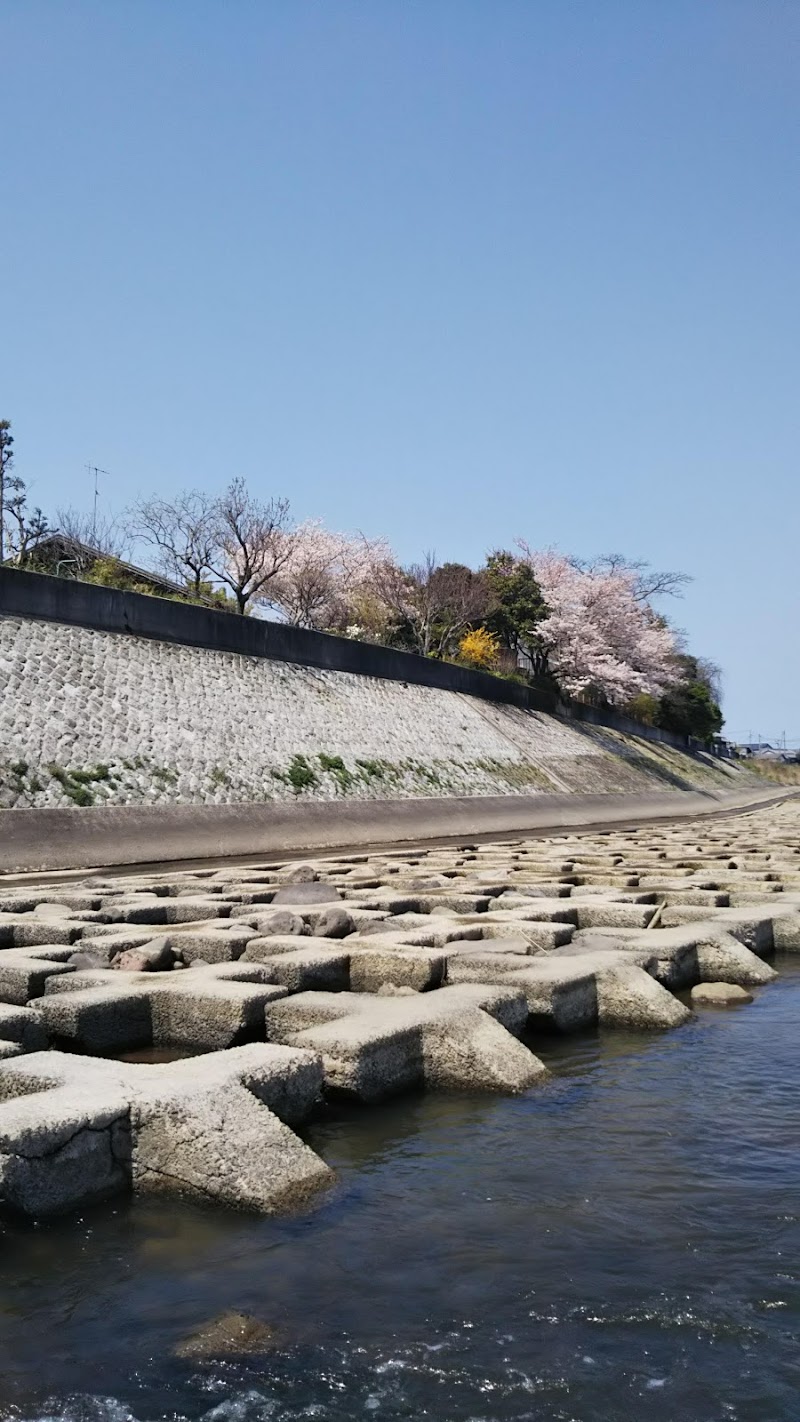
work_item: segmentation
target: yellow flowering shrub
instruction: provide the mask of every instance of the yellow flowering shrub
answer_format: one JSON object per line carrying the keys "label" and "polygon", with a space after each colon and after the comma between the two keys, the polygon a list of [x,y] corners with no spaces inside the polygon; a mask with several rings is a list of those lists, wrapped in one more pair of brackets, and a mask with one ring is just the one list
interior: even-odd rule
{"label": "yellow flowering shrub", "polygon": [[483,627],[478,627],[466,633],[459,643],[459,654],[460,660],[473,667],[483,670],[492,671],[497,668],[499,658],[500,646],[498,638]]}

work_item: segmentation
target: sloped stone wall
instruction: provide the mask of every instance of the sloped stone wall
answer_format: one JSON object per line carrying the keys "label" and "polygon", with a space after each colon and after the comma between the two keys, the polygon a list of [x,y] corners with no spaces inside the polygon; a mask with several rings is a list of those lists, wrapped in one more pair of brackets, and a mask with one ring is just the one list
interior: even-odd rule
{"label": "sloped stone wall", "polygon": [[425,796],[647,791],[653,789],[730,789],[737,774],[719,762],[604,728],[594,727],[448,690],[16,616],[0,616],[0,807],[146,803],[205,804],[276,800],[387,799]]}

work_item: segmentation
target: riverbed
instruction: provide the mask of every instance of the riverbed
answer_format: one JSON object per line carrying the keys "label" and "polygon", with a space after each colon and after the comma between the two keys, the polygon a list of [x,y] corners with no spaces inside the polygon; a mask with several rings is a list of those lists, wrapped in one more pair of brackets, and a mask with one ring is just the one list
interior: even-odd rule
{"label": "riverbed", "polygon": [[[521,1098],[429,1095],[330,1113],[307,1129],[309,1142],[338,1171],[338,1184],[310,1213],[279,1221],[156,1200],[118,1203],[44,1226],[4,1224],[0,1229],[0,1416],[30,1422],[161,1422],[267,1422],[432,1419],[436,1422],[725,1422],[797,1422],[800,1391],[800,960],[778,961],[781,977],[742,1009],[701,1011],[689,1025],[664,1035],[593,1034],[532,1044],[553,1071],[550,1080]],[[266,1350],[240,1362],[175,1357],[179,1341],[227,1309],[248,1313],[271,1327]]]}

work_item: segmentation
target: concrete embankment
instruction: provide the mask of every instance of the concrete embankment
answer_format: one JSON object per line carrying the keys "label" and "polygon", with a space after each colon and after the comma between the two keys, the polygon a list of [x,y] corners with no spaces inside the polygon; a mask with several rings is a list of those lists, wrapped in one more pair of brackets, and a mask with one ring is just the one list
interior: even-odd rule
{"label": "concrete embankment", "polygon": [[238,857],[257,854],[275,855],[452,838],[593,828],[715,815],[789,799],[787,792],[763,786],[727,794],[691,792],[635,794],[512,795],[422,799],[214,805],[96,806],[83,809],[18,809],[0,812],[0,873],[59,870]]}
{"label": "concrete embankment", "polygon": [[750,775],[737,766],[693,751],[679,738],[585,706],[567,706],[515,682],[405,653],[143,597],[0,569],[0,807],[15,810],[131,806],[270,806],[436,799],[660,794],[670,790],[726,793],[747,787]]}

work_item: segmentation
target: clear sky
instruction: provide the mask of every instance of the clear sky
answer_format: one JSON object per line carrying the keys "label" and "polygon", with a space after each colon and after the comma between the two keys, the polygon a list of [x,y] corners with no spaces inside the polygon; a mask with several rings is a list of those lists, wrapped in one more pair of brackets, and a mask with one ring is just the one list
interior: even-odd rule
{"label": "clear sky", "polygon": [[88,462],[112,471],[101,487],[105,508],[118,509],[140,492],[219,487],[239,473],[262,495],[288,495],[296,515],[388,536],[404,561],[426,550],[472,563],[516,536],[583,555],[617,550],[691,573],[694,583],[672,611],[696,650],[723,664],[729,732],[800,738],[800,663],[797,656],[800,217],[800,4],[790,0],[244,0],[0,0],[0,234],[3,334],[0,350],[0,415],[13,420],[18,468],[47,512],[60,503],[91,504]]}

